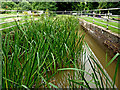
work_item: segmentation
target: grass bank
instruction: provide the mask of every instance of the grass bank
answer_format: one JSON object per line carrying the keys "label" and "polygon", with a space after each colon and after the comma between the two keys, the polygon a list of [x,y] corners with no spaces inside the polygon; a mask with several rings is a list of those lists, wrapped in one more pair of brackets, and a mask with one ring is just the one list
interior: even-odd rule
{"label": "grass bank", "polygon": [[[94,24],[95,24],[99,26],[103,26],[101,27],[107,28],[107,25],[105,25],[98,22],[100,22],[107,24],[107,21],[105,21],[99,18],[100,19],[94,18],[95,21],[98,21],[96,22],[94,22]],[[110,30],[115,33],[119,33],[120,35],[120,30],[112,27],[110,26],[108,26],[108,30]],[[93,21],[93,17],[80,17],[80,18],[85,20],[86,21],[93,23]],[[119,27],[118,24],[120,23],[113,22],[109,22],[109,25],[116,26],[114,27]]]}

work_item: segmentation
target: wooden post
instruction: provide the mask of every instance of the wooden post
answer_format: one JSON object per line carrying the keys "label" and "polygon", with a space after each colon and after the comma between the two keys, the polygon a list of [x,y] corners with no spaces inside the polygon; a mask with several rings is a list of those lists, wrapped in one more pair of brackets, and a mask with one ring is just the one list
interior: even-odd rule
{"label": "wooden post", "polygon": [[108,28],[109,24],[108,26],[109,22],[109,11],[108,9],[107,20],[107,30]]}
{"label": "wooden post", "polygon": [[64,11],[61,13],[64,14]]}
{"label": "wooden post", "polygon": [[[35,13],[31,15],[32,21],[34,18],[33,17]],[[46,15],[45,14],[45,16],[46,16]]]}
{"label": "wooden post", "polygon": [[81,12],[81,18],[82,16],[82,10]]}
{"label": "wooden post", "polygon": [[18,16],[18,9],[17,11],[17,18]]}
{"label": "wooden post", "polygon": [[1,41],[0,46],[0,89],[2,89],[2,42],[1,38],[2,40],[1,32],[3,31],[0,31],[0,43]]}
{"label": "wooden post", "polygon": [[99,9],[99,18],[101,18],[101,11]]}
{"label": "wooden post", "polygon": [[94,23],[95,12],[93,10],[93,25]]}
{"label": "wooden post", "polygon": [[18,13],[18,9],[17,11],[17,19],[16,20],[19,26],[19,22]]}
{"label": "wooden post", "polygon": [[18,18],[18,5],[17,7],[17,20]]}

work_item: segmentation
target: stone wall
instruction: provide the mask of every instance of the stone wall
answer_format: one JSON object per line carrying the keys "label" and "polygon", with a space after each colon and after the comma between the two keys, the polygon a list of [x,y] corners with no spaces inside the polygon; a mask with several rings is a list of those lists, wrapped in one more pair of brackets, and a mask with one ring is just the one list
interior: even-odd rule
{"label": "stone wall", "polygon": [[97,39],[100,43],[105,45],[110,49],[112,49],[114,53],[115,53],[119,52],[120,54],[120,35],[117,34],[110,31],[111,30],[106,30],[106,29],[100,26],[96,25],[92,23],[86,22],[85,20],[81,19],[79,19],[79,22],[86,31],[92,36],[93,36],[93,38]]}

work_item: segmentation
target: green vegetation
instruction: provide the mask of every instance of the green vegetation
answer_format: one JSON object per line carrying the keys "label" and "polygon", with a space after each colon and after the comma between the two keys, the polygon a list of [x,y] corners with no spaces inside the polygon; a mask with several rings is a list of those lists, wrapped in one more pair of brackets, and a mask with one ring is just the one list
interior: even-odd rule
{"label": "green vegetation", "polygon": [[[76,11],[89,10],[98,9],[113,8],[119,8],[120,4],[120,2],[29,2],[26,0],[20,0],[23,2],[4,2],[0,3],[2,9],[9,10],[42,10],[46,11],[44,10],[49,9],[51,11],[57,11],[55,10],[60,11],[66,11],[64,10],[69,11]],[[120,11],[116,10],[114,11],[110,11],[115,14],[119,14],[120,12]],[[8,0],[11,1],[13,0]]]}
{"label": "green vegetation", "polygon": [[[105,25],[98,22],[100,22],[107,24],[107,21],[105,21],[102,19],[100,19],[94,18],[95,21],[98,21],[96,22],[94,22],[94,24],[101,26],[105,28],[107,28],[107,25]],[[119,33],[120,35],[120,30],[117,29],[110,26],[108,26],[108,30],[111,30],[112,32]],[[93,21],[93,17],[80,17],[80,18],[85,20],[86,21],[93,23]],[[118,23],[114,22],[109,22],[108,24],[113,26],[118,27]]]}
{"label": "green vegetation", "polygon": [[[40,18],[34,16],[32,20],[27,20],[9,23],[0,26],[0,28],[4,28],[12,25],[16,25],[15,27],[1,31],[2,35],[0,39],[2,39],[2,57],[3,55],[2,64],[2,88],[10,88],[8,89],[17,88],[23,88],[27,89],[32,88],[62,88],[55,85],[56,84],[50,80],[56,73],[60,73],[62,71],[72,71],[73,73],[72,75],[68,75],[67,79],[69,83],[69,88],[86,88],[91,89],[91,83],[97,88],[101,89],[106,88],[115,88],[115,83],[119,65],[120,63],[120,54],[118,53],[110,60],[106,66],[106,69],[115,59],[117,63],[113,80],[112,82],[107,74],[95,59],[86,43],[84,41],[84,36],[79,30],[79,22],[76,16],[64,15],[59,15],[57,16],[53,15],[49,16],[42,14]],[[21,0],[25,2],[4,2],[0,3],[0,10],[33,10],[64,11],[77,11],[108,8],[119,8],[120,2],[29,2],[26,0]],[[16,12],[1,11],[0,17],[12,15],[16,15]],[[79,17],[89,22],[92,22],[92,17]],[[120,33],[118,30],[109,26],[109,29],[113,32]],[[92,72],[86,71],[86,70],[88,62]],[[115,14],[120,14],[120,11],[117,10],[113,11],[109,12]],[[109,22],[109,24],[118,27],[118,23]],[[108,22],[98,19],[94,19],[99,22],[107,23]],[[94,22],[98,25],[106,28],[106,25]],[[25,17],[21,17],[21,19],[26,19],[31,17],[27,16]],[[0,23],[6,21],[6,17],[5,19],[1,19]],[[92,79],[87,81],[87,76]],[[99,12],[102,13],[108,13],[107,11]],[[88,50],[90,53],[90,55],[86,54]],[[87,45],[87,50],[83,47]],[[24,21],[26,24],[21,25]],[[34,20],[36,18],[39,20]],[[86,13],[90,13],[89,11]],[[12,18],[13,19],[16,17]]]}
{"label": "green vegetation", "polygon": [[[49,87],[50,87],[51,83],[48,82],[49,79],[47,73],[49,71],[55,72],[58,68],[66,67],[70,64],[70,60],[75,61],[78,57],[75,55],[80,55],[82,48],[83,38],[84,36],[79,37],[78,28],[78,21],[76,22],[73,21],[78,19],[70,17],[63,18],[60,18],[56,17],[56,18],[43,17],[38,21],[32,21],[23,25],[18,25],[15,29],[11,28],[9,33],[9,31],[5,31],[2,33],[3,39],[2,47],[3,51],[3,84],[3,88],[7,87],[11,88],[16,87],[23,87],[27,86],[28,88],[32,88],[33,84],[35,87],[39,87],[42,85]],[[42,83],[38,83],[42,80],[45,81]],[[47,75],[46,76],[46,77],[43,76]]]}
{"label": "green vegetation", "polygon": [[[45,16],[43,15],[38,21],[34,21],[34,20],[30,21],[23,25],[18,25],[18,21],[17,23],[16,21],[17,27],[2,32],[2,53],[3,57],[2,66],[2,76],[3,80],[2,84],[2,88],[27,88],[25,89],[32,88],[41,88],[39,87],[49,88],[53,87],[56,88],[60,88],[62,87],[55,86],[50,80],[56,73],[65,70],[74,71],[73,75],[72,76],[68,75],[68,80],[70,84],[69,87],[72,88],[77,88],[81,86],[86,88],[91,89],[90,83],[94,84],[97,88],[104,88],[105,86],[109,88],[109,87],[114,88],[115,80],[120,60],[120,58],[119,54],[115,54],[117,55],[109,62],[107,66],[110,65],[118,56],[118,62],[116,68],[115,76],[114,77],[113,82],[111,82],[107,75],[101,67],[93,57],[92,52],[90,56],[87,55],[86,50],[85,51],[83,47],[84,39],[84,35],[82,35],[79,31],[79,22],[76,16],[61,16],[51,17]],[[87,60],[92,68],[93,73],[89,73],[91,72],[85,70],[85,67]],[[89,82],[86,78],[86,74],[87,75],[92,78]],[[103,82],[103,77],[106,81],[107,82]],[[52,74],[47,74],[50,73]]]}

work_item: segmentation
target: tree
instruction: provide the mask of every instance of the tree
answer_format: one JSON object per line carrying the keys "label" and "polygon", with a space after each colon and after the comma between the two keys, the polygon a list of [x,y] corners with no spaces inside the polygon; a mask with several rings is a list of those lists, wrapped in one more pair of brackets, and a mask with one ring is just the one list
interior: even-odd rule
{"label": "tree", "polygon": [[[72,11],[72,8],[74,8],[74,7],[73,5],[72,2],[57,2],[56,7],[58,7],[58,9],[57,9],[58,11],[65,11],[66,10],[66,11]],[[73,7],[72,6],[73,6]]]}
{"label": "tree", "polygon": [[18,4],[18,7],[22,7],[17,9],[28,10],[32,10],[32,6],[31,5],[28,1],[23,1],[25,2],[21,2]]}
{"label": "tree", "polygon": [[99,9],[107,8],[107,2],[97,2],[99,3],[98,8]]}
{"label": "tree", "polygon": [[17,6],[16,3],[12,2],[2,2],[1,5],[2,8],[5,9],[9,10],[13,9]]}
{"label": "tree", "polygon": [[56,4],[56,2],[33,2],[32,5],[33,9],[38,10],[46,10],[47,9],[51,11],[55,11],[57,9]]}

